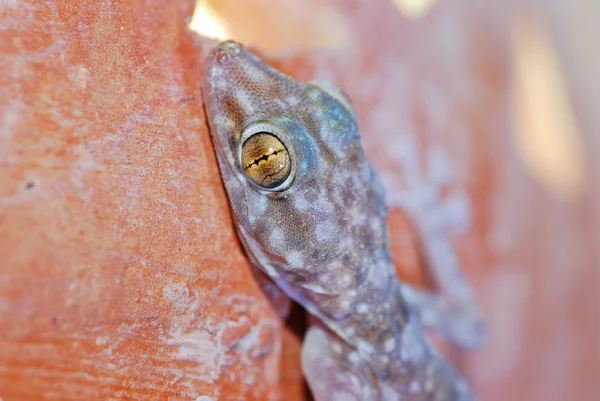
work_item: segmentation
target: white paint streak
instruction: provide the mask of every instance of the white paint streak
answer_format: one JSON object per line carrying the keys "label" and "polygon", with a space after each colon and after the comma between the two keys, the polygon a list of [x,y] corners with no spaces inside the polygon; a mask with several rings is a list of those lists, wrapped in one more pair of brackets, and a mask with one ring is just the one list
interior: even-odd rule
{"label": "white paint streak", "polygon": [[26,110],[26,106],[19,102],[15,101],[11,101],[8,105],[4,107],[0,116],[0,139],[10,139],[14,133],[14,129],[18,123],[21,119],[22,113]]}
{"label": "white paint streak", "polygon": [[87,87],[91,74],[85,66],[82,65],[78,67],[72,67],[68,74],[69,79],[71,80],[76,88],[83,90]]}
{"label": "white paint streak", "polygon": [[95,343],[98,346],[102,346],[106,345],[109,341],[109,337],[107,336],[100,336],[96,338]]}
{"label": "white paint streak", "polygon": [[5,9],[13,9],[17,8],[18,4],[19,4],[19,0],[0,0],[0,10]]}
{"label": "white paint streak", "polygon": [[174,335],[170,338],[165,340],[165,343],[175,346],[177,350],[176,357],[181,360],[193,361],[198,364],[196,379],[207,383],[214,383],[219,378],[223,364],[224,352],[220,344],[216,342],[214,337],[206,331],[196,331],[188,333],[179,333]]}
{"label": "white paint streak", "polygon": [[174,308],[176,312],[180,314],[184,313],[187,309],[190,302],[189,296],[190,296],[189,290],[186,285],[179,283],[172,283],[166,285],[163,289],[162,293],[165,300]]}

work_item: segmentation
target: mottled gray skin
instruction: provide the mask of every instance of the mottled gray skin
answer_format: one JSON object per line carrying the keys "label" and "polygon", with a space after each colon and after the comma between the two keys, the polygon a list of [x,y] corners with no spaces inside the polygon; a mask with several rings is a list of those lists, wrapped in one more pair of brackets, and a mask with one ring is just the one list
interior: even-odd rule
{"label": "mottled gray skin", "polygon": [[[401,293],[390,256],[383,187],[362,150],[353,106],[342,92],[327,84],[299,83],[270,67],[236,42],[227,41],[215,48],[206,60],[204,90],[206,108],[216,154],[240,239],[253,263],[275,281],[278,286],[320,320],[307,333],[303,349],[303,370],[316,400],[472,400],[467,387],[424,338],[415,317],[411,314]],[[262,131],[274,131],[290,151],[293,178],[286,189],[271,192],[253,184],[244,173],[239,154],[245,130],[260,123]]]}

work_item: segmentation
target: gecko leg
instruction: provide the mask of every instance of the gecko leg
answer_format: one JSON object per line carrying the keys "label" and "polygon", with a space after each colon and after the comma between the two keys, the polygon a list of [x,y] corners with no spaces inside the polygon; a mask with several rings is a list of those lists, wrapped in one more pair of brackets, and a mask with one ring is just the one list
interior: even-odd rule
{"label": "gecko leg", "polygon": [[403,295],[412,307],[421,318],[423,326],[433,328],[461,347],[466,348],[478,348],[482,346],[485,340],[485,324],[483,316],[469,282],[463,275],[459,259],[442,227],[429,224],[421,215],[414,218],[423,240],[424,252],[427,258],[429,268],[440,291],[439,294],[406,285],[402,289]]}
{"label": "gecko leg", "polygon": [[379,391],[372,373],[368,367],[361,359],[356,350],[338,337],[318,325],[314,325],[309,328],[305,336],[302,349],[302,370],[314,397],[316,401],[342,400],[349,401],[380,400]]}
{"label": "gecko leg", "polygon": [[443,196],[443,190],[451,181],[449,162],[442,148],[434,146],[427,150],[425,172],[421,170],[420,153],[415,141],[408,140],[400,159],[406,181],[404,188],[400,188],[392,184],[393,180],[384,180],[389,207],[399,207],[410,216],[418,232],[428,264],[429,269],[439,289],[439,294],[403,284],[402,292],[413,311],[420,317],[421,323],[424,327],[436,330],[453,342],[463,348],[479,348],[485,341],[485,325],[483,316],[468,280],[463,275],[460,261],[451,243],[450,232],[454,230],[465,230],[470,224],[470,210],[469,199],[463,191],[455,190]]}
{"label": "gecko leg", "polygon": [[440,291],[436,293],[405,284],[402,288],[402,294],[408,303],[410,308],[420,317],[421,324],[425,327],[435,330],[457,345],[463,348],[479,348],[484,344],[486,333],[484,319],[468,280],[463,276],[458,258],[450,243],[449,239],[433,231],[424,235],[424,246],[428,261],[430,271]]}
{"label": "gecko leg", "polygon": [[405,284],[402,287],[402,294],[412,312],[416,314],[422,326],[436,331],[461,348],[472,349],[481,347],[485,340],[485,324],[478,308],[471,305],[467,302],[461,302],[442,294],[438,294],[409,285]]}

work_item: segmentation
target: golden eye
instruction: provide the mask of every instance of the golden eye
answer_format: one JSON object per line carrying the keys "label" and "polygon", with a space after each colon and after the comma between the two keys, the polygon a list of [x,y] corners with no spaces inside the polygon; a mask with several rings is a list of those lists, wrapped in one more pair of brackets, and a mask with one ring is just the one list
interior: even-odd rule
{"label": "golden eye", "polygon": [[289,177],[291,170],[291,162],[289,152],[283,143],[273,134],[266,132],[258,132],[250,137],[243,143],[241,153],[241,161],[247,176],[256,184],[265,188],[274,188],[282,184]]}

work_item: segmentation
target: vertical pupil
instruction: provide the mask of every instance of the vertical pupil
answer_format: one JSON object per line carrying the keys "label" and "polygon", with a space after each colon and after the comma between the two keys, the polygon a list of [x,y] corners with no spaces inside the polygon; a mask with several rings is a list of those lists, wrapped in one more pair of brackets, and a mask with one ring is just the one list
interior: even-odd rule
{"label": "vertical pupil", "polygon": [[241,159],[242,165],[247,177],[259,186],[270,189],[281,185],[289,176],[291,172],[291,162],[289,153],[283,142],[278,139],[275,135],[267,132],[258,132],[247,139],[242,146]]}

